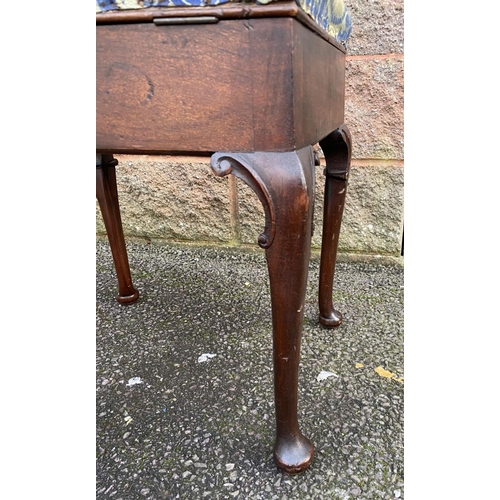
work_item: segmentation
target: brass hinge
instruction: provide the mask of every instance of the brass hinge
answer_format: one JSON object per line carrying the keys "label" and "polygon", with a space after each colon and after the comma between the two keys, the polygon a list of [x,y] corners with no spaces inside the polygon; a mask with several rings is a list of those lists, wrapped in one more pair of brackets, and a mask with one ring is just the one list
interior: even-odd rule
{"label": "brass hinge", "polygon": [[154,24],[158,26],[165,25],[175,25],[198,24],[213,24],[218,23],[219,19],[214,16],[194,16],[192,17],[170,17],[154,18],[153,20]]}

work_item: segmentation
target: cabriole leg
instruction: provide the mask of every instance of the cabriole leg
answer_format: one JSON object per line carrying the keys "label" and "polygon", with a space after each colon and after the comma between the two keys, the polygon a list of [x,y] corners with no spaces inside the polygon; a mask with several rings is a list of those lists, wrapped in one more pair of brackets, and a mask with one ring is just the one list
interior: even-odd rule
{"label": "cabriole leg", "polygon": [[99,204],[106,229],[116,271],[118,280],[119,292],[115,300],[122,304],[130,304],[136,301],[139,297],[139,293],[134,287],[132,283],[128,258],[124,238],[117,191],[115,166],[119,163],[110,155],[102,155],[98,154],[96,158],[96,194]]}
{"label": "cabriole leg", "polygon": [[238,154],[218,153],[212,157],[212,167],[217,175],[235,174],[252,187],[262,201],[266,215],[266,228],[258,240],[261,247],[265,248],[270,281],[273,327],[273,350],[276,417],[276,438],[274,454],[277,465],[288,472],[295,473],[302,471],[312,462],[314,451],[313,444],[302,433],[299,427],[297,411],[298,405],[298,380],[300,348],[311,239],[312,213],[314,194],[314,158],[312,148],[308,147],[295,152]]}
{"label": "cabriole leg", "polygon": [[326,175],[324,206],[323,229],[319,284],[319,321],[324,327],[333,328],[341,324],[342,320],[342,314],[334,308],[332,299],[334,275],[338,244],[346,193],[351,159],[351,138],[348,127],[344,125],[319,142],[326,159],[325,177]]}

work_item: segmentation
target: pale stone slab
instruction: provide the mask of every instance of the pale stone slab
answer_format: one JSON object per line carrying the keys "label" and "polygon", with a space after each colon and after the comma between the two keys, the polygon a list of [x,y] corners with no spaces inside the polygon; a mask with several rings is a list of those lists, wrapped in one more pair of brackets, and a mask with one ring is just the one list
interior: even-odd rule
{"label": "pale stone slab", "polygon": [[[365,166],[361,167],[352,166],[339,242],[339,252],[370,254],[378,254],[398,256],[401,252],[403,213],[404,176],[403,167],[396,166],[380,167]],[[264,226],[264,213],[261,203],[251,189],[238,179],[239,221],[240,221],[242,244],[257,244],[257,239]],[[316,173],[316,189],[314,219],[315,228],[312,241],[312,247],[318,250],[321,246],[323,219],[324,187],[325,179],[323,173],[324,166],[318,166]]]}
{"label": "pale stone slab", "polygon": [[[179,163],[171,159],[144,157],[123,160],[117,156],[120,161],[117,172],[122,219],[126,237],[140,237],[155,240],[180,241],[216,244],[243,244],[258,247],[257,240],[265,225],[264,209],[255,193],[241,180],[237,179],[237,197],[236,232],[240,238],[236,240],[232,231],[228,179],[213,176],[208,163]],[[365,254],[400,255],[403,217],[404,172],[402,166],[352,166],[339,242],[339,252]],[[311,245],[317,250],[321,247],[323,217],[324,177],[323,172],[324,166],[318,166],[316,173],[316,188],[314,220],[315,229]],[[106,234],[99,211],[96,219],[97,233]]]}
{"label": "pale stone slab", "polygon": [[[230,212],[230,199],[227,178],[220,178],[213,175],[208,158],[195,159],[191,161],[177,160],[173,157],[145,156],[116,156],[120,163],[116,168],[123,227],[126,236],[183,241],[221,243],[230,242],[232,238]],[[96,225],[98,233],[105,233],[105,228],[97,205]]]}
{"label": "pale stone slab", "polygon": [[[353,166],[351,169],[339,241],[339,252],[371,254],[400,255],[401,251],[404,210],[403,200],[404,194],[404,168],[397,166],[367,166],[359,167]],[[317,248],[321,246],[323,219],[324,191],[324,177],[322,173],[323,167],[317,167],[317,175],[315,211],[315,230],[312,242],[313,247]]]}

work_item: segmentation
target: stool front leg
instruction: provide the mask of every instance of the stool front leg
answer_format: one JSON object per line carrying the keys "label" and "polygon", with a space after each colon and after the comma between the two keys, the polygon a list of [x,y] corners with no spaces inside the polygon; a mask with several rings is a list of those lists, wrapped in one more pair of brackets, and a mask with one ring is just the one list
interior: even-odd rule
{"label": "stool front leg", "polygon": [[319,284],[319,321],[325,328],[333,328],[339,326],[342,321],[342,314],[334,308],[332,299],[334,275],[338,244],[349,174],[351,159],[351,137],[347,126],[343,125],[320,142],[326,160],[323,229]]}
{"label": "stool front leg", "polygon": [[115,300],[122,304],[130,304],[136,301],[139,296],[139,292],[133,287],[125,243],[118,199],[115,167],[118,162],[112,155],[102,155],[98,154],[96,160],[96,194],[106,229],[118,280],[119,292]]}
{"label": "stool front leg", "polygon": [[301,337],[310,252],[313,202],[314,198],[314,158],[312,148],[307,147],[296,152],[236,154],[217,153],[212,158],[212,167],[217,175],[233,174],[241,178],[254,189],[263,204],[266,215],[266,224],[264,232],[259,238],[259,245],[265,249],[270,281],[273,327],[273,351],[276,418],[276,440],[274,448],[274,456],[278,466],[288,472],[295,473],[303,471],[313,461],[314,445],[302,433],[299,427],[297,411],[298,395],[298,379]]}

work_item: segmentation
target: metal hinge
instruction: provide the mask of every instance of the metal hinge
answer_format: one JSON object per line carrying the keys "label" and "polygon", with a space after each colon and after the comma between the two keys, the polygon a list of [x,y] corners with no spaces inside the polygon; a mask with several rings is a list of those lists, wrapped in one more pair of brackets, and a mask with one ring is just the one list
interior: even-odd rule
{"label": "metal hinge", "polygon": [[159,26],[164,25],[175,25],[198,24],[213,24],[218,23],[219,19],[214,16],[194,16],[192,17],[170,17],[154,18],[153,20],[154,24]]}

